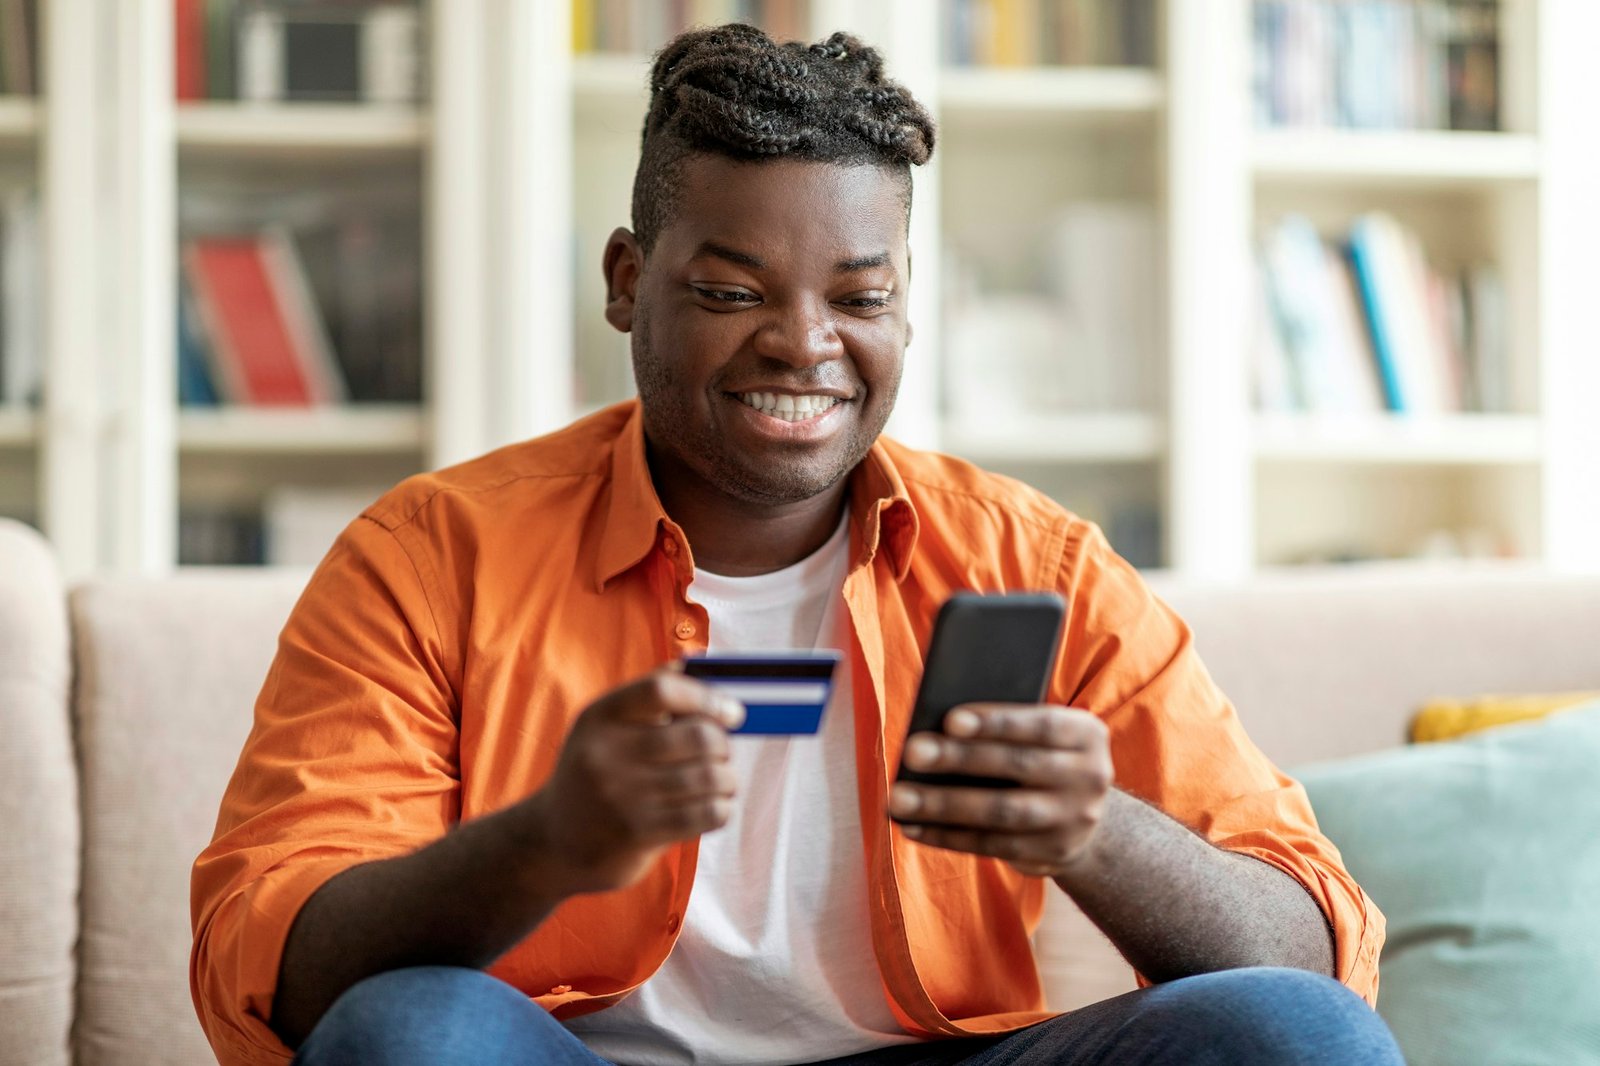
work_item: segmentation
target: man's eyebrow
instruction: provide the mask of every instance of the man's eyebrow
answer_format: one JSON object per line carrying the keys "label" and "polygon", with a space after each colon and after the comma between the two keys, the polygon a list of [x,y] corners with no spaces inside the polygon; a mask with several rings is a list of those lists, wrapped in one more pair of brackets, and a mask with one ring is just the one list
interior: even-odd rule
{"label": "man's eyebrow", "polygon": [[883,251],[870,255],[860,256],[840,261],[835,266],[835,273],[849,273],[872,268],[890,266],[892,261],[888,251]]}
{"label": "man's eyebrow", "polygon": [[723,259],[738,265],[757,270],[764,270],[767,265],[765,261],[755,256],[731,248],[713,241],[705,241],[698,246],[692,258],[698,258],[708,255]]}

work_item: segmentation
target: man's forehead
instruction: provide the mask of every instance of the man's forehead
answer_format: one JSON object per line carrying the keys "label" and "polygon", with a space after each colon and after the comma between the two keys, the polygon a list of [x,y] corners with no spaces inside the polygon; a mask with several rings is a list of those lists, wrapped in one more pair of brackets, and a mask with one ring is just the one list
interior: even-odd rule
{"label": "man's forehead", "polygon": [[795,240],[803,241],[811,254],[825,254],[838,269],[863,269],[890,264],[904,246],[906,225],[903,179],[892,170],[878,166],[790,160],[750,163],[698,154],[687,159],[676,210],[663,233],[684,257],[711,256],[759,269],[754,261],[781,255]]}

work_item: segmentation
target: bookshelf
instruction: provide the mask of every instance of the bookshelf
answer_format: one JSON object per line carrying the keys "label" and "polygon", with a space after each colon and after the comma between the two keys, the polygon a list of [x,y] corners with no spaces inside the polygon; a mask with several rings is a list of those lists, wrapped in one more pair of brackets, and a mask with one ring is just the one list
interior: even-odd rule
{"label": "bookshelf", "polygon": [[[1600,245],[1600,169],[1588,131],[1600,94],[1589,53],[1600,36],[1600,8],[1551,0],[1503,0],[1499,7],[1502,132],[1262,126],[1252,116],[1252,0],[1159,2],[1138,62],[1060,66],[950,64],[949,29],[924,0],[815,0],[800,6],[814,37],[845,27],[883,48],[892,72],[936,111],[942,139],[933,165],[915,174],[913,341],[892,433],[1028,479],[1107,527],[1114,543],[1139,561],[1214,579],[1309,560],[1509,551],[1567,570],[1600,570],[1599,367],[1592,358],[1592,250]],[[624,223],[646,93],[644,56],[573,52],[573,7],[562,0],[423,5],[427,92],[419,105],[173,103],[171,0],[47,0],[46,68],[83,71],[82,40],[98,40],[94,78],[60,78],[40,101],[0,97],[0,164],[23,178],[37,170],[50,263],[42,288],[52,395],[41,413],[0,406],[0,509],[41,521],[72,572],[162,570],[176,558],[179,511],[230,506],[252,513],[285,488],[358,492],[552,428],[631,392],[627,342],[600,318],[599,250],[612,227]],[[422,400],[298,411],[180,408],[172,399],[172,240],[206,194],[268,202],[298,188],[394,197],[419,235]],[[1503,409],[1418,416],[1262,413],[1253,400],[1253,248],[1275,221],[1294,212],[1333,239],[1371,210],[1397,218],[1443,271],[1492,261],[1504,279],[1512,398]],[[1008,394],[1000,361],[1050,327],[1040,282],[1004,262],[1019,234],[1071,225],[1150,228],[1152,257],[1120,267],[1136,278],[1144,354],[1094,333],[1015,366]],[[972,262],[989,256],[991,308],[957,322],[951,310],[972,306]],[[82,277],[104,277],[109,314],[83,315]]]}

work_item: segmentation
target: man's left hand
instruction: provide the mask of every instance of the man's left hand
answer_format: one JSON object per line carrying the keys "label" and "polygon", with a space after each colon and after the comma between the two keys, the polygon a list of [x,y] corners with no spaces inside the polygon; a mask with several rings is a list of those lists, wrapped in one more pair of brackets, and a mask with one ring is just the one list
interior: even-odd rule
{"label": "man's left hand", "polygon": [[907,766],[915,770],[1015,780],[1019,786],[1005,788],[936,786],[899,782],[891,790],[890,811],[910,838],[928,845],[1003,859],[1027,875],[1058,876],[1084,852],[1098,827],[1113,778],[1107,728],[1093,713],[1061,707],[1006,704],[968,704],[954,709],[946,717],[943,733],[924,732],[908,737],[904,757]]}

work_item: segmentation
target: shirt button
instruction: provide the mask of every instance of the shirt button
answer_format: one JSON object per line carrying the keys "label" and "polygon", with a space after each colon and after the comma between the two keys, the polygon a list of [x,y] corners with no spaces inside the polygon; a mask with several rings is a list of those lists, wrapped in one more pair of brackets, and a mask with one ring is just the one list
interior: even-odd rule
{"label": "shirt button", "polygon": [[674,538],[668,537],[663,540],[662,549],[665,554],[670,557],[675,557],[679,550],[677,541]]}
{"label": "shirt button", "polygon": [[674,935],[679,930],[681,923],[681,917],[677,914],[672,914],[667,921],[667,932]]}
{"label": "shirt button", "polygon": [[572,991],[572,986],[565,984],[559,984],[552,987],[549,994],[554,995],[563,995]]}
{"label": "shirt button", "polygon": [[696,628],[693,622],[686,618],[678,623],[675,629],[675,633],[678,639],[687,641],[693,638],[696,633]]}

